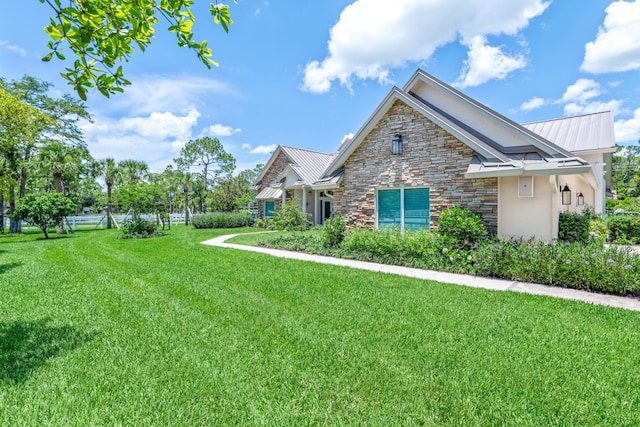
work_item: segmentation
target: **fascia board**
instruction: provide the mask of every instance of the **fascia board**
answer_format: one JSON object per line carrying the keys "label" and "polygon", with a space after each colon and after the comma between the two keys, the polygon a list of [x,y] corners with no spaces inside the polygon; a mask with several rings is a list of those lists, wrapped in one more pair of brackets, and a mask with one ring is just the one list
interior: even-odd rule
{"label": "fascia board", "polygon": [[256,183],[260,182],[266,174],[274,162],[277,157],[282,151],[283,154],[283,150],[282,150],[280,145],[279,145],[263,168],[259,175],[255,179],[253,184],[256,185]]}
{"label": "fascia board", "polygon": [[420,81],[430,86],[457,98],[462,101],[471,105],[485,114],[492,117],[497,123],[512,130],[523,134],[531,141],[533,145],[546,151],[551,150],[566,156],[573,156],[572,153],[553,143],[545,139],[508,118],[473,99],[420,69],[419,68],[403,89],[406,92],[410,92],[413,87]]}

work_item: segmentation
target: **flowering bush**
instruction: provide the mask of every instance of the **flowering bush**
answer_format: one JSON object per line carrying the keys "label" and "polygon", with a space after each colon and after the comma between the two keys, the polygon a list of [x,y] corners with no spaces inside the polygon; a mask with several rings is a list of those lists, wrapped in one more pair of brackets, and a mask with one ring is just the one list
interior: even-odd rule
{"label": "flowering bush", "polygon": [[447,236],[426,231],[401,233],[399,229],[390,228],[367,230],[358,228],[349,232],[342,243],[336,248],[325,246],[320,234],[286,235],[277,237],[277,241],[265,242],[266,246],[285,248],[367,261],[467,274],[581,289],[612,294],[640,296],[640,255],[625,247],[615,246],[608,247],[594,239],[587,244],[561,242],[550,244],[538,241],[508,240],[481,243],[476,249],[462,249]]}

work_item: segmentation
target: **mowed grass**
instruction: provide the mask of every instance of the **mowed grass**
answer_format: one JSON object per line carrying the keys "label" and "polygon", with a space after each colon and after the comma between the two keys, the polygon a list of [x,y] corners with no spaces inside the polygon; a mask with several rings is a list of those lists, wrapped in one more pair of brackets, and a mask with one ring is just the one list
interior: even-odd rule
{"label": "mowed grass", "polygon": [[458,426],[515,425],[640,425],[640,313],[537,296],[480,290],[351,269],[275,258],[260,254],[203,246],[198,242],[229,232],[176,227],[163,237],[143,240],[117,240],[117,233],[106,231],[83,232],[46,241],[37,236],[0,237],[0,425],[184,425],[453,425]]}

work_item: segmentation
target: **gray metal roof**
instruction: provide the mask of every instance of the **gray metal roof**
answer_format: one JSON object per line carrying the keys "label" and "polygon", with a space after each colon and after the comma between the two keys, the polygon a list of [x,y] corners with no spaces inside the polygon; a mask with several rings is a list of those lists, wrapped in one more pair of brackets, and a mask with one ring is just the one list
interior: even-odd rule
{"label": "gray metal roof", "polygon": [[615,149],[615,142],[612,113],[610,111],[602,112],[579,116],[530,123],[521,125],[531,131],[571,152],[577,152],[597,150],[604,150],[609,151]]}
{"label": "gray metal roof", "polygon": [[263,189],[256,197],[258,200],[262,200],[279,199],[282,197],[282,189],[278,186],[279,187],[273,186],[268,186]]}
{"label": "gray metal roof", "polygon": [[332,154],[328,154],[302,149],[285,146],[280,146],[285,155],[293,161],[291,167],[296,173],[304,185],[312,185],[321,178],[324,172],[334,155]]}

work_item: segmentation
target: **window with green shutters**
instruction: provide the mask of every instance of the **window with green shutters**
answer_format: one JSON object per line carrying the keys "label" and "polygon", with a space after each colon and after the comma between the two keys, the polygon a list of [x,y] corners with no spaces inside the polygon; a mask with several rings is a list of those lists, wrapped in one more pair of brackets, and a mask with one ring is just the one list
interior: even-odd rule
{"label": "window with green shutters", "polygon": [[275,202],[273,201],[265,201],[264,204],[264,216],[267,218],[274,217],[275,213]]}
{"label": "window with green shutters", "polygon": [[404,230],[416,231],[423,229],[429,230],[429,188],[406,188],[404,191]]}
{"label": "window with green shutters", "polygon": [[400,210],[401,202],[400,198],[401,196],[400,191],[395,189],[378,190],[378,227],[382,228],[387,227],[401,227],[401,208]]}
{"label": "window with green shutters", "polygon": [[378,198],[377,203],[378,227],[382,228],[387,227],[399,227],[403,230],[415,231],[423,229],[429,230],[429,188],[401,188],[399,189],[384,189],[378,190],[377,194]]}

